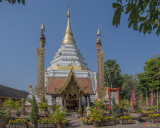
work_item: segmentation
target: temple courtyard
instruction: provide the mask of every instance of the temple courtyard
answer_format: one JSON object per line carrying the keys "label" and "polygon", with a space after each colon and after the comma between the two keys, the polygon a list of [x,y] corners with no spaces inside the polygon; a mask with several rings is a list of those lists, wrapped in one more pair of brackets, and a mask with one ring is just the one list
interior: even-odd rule
{"label": "temple courtyard", "polygon": [[[123,125],[119,124],[112,126],[100,126],[103,128],[148,128],[146,127],[155,128],[159,128],[160,126],[160,122],[158,123],[153,123],[149,122],[146,118],[142,118],[139,122],[138,120],[135,124],[127,124]],[[70,122],[70,126],[66,126],[66,128],[94,128],[94,126],[92,125],[84,125],[82,121],[81,122],[81,118],[76,117],[76,114],[78,113],[71,113],[73,114],[69,114],[71,115],[67,117]]]}

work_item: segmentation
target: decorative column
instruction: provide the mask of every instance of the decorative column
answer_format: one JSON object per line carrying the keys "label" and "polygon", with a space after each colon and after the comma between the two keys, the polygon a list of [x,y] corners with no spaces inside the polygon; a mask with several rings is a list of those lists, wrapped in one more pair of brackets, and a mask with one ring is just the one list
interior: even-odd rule
{"label": "decorative column", "polygon": [[104,85],[104,52],[101,51],[101,45],[102,47],[101,43],[101,39],[100,41],[101,33],[99,28],[97,34],[98,37],[96,45],[97,49],[97,53],[98,63],[98,76],[97,87],[98,99],[103,100],[105,96],[105,92],[106,92]]}
{"label": "decorative column", "polygon": [[132,107],[134,111],[135,108],[135,91],[132,91]]}
{"label": "decorative column", "polygon": [[66,103],[66,95],[64,93],[64,109],[66,109],[67,108]]}
{"label": "decorative column", "polygon": [[40,48],[37,48],[38,64],[38,87],[36,87],[36,92],[39,98],[40,98],[40,102],[44,102],[45,100],[46,87],[45,86],[44,71],[44,62],[45,50],[45,46],[44,48],[46,41],[45,42],[45,38],[44,34],[45,30],[44,24],[42,24],[41,31],[40,44]]}

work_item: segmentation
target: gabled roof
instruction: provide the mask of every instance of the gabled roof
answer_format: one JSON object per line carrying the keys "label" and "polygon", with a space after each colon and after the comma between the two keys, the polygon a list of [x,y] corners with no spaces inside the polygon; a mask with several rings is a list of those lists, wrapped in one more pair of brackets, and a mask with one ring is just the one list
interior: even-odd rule
{"label": "gabled roof", "polygon": [[60,94],[66,89],[69,84],[69,83],[71,80],[73,76],[75,83],[76,81],[77,87],[81,90],[79,91],[83,91],[81,92],[85,94],[88,92],[82,88],[79,83],[75,75],[73,68],[73,66],[72,66],[69,74],[68,75],[68,76],[65,81],[63,86],[59,89],[56,91]]}
{"label": "gabled roof", "polygon": [[[72,74],[71,76],[72,73],[70,72],[67,78],[65,77],[61,78],[63,77],[49,77],[48,82],[48,92],[46,93],[53,95],[57,95],[57,93],[58,95],[57,90],[63,90],[61,89],[65,87],[63,86],[67,86],[67,83],[69,80],[69,75],[71,78]],[[86,91],[86,93],[92,95],[94,94],[93,87],[92,78],[76,78],[76,80],[79,85],[82,89]],[[67,80],[68,78],[68,81]]]}
{"label": "gabled roof", "polygon": [[18,98],[16,99],[26,98],[27,97],[29,93],[28,92],[16,89],[2,85],[0,85],[0,97],[9,98]]}

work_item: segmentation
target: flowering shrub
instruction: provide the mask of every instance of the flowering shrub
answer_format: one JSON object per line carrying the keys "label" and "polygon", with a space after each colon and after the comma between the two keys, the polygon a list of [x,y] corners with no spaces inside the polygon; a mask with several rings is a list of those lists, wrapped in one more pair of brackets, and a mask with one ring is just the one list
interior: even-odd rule
{"label": "flowering shrub", "polygon": [[24,119],[20,119],[12,120],[13,119],[9,120],[9,124],[12,125],[19,125],[28,124],[28,121]]}
{"label": "flowering shrub", "polygon": [[84,117],[81,119],[84,124],[88,124],[88,125],[92,123],[92,120],[90,119],[86,119],[88,118]]}
{"label": "flowering shrub", "polygon": [[134,118],[131,116],[121,116],[120,119],[123,120],[132,120]]}
{"label": "flowering shrub", "polygon": [[52,119],[40,119],[42,120],[38,120],[37,123],[40,124],[54,124],[54,120]]}
{"label": "flowering shrub", "polygon": [[85,117],[84,116],[81,120],[83,121],[81,122],[87,123],[88,121],[89,120]]}
{"label": "flowering shrub", "polygon": [[157,118],[155,119],[160,118],[160,114],[149,114],[149,116],[148,114],[149,118],[153,119]]}
{"label": "flowering shrub", "polygon": [[113,117],[104,117],[104,120],[107,121],[113,120],[116,119],[112,116]]}

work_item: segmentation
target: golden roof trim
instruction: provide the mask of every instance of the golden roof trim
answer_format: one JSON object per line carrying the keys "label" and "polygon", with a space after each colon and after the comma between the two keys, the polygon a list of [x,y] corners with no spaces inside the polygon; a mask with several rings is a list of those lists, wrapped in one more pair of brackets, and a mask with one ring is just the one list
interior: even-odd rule
{"label": "golden roof trim", "polygon": [[88,92],[82,88],[79,83],[75,75],[73,68],[73,66],[72,66],[69,74],[64,83],[64,84],[61,89],[57,90],[57,91],[59,94],[63,92],[69,84],[69,83],[71,80],[72,74],[74,78],[74,79],[77,84],[77,85],[80,89],[80,91],[81,91],[85,94]]}

